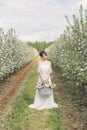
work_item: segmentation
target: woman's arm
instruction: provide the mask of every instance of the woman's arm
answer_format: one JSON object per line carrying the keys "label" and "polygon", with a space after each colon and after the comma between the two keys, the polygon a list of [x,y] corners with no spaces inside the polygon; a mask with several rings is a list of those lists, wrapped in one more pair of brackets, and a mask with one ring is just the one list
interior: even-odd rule
{"label": "woman's arm", "polygon": [[42,77],[43,77],[42,74],[39,69],[40,64],[40,60],[38,63],[38,72],[40,76],[41,81],[44,82],[45,82]]}
{"label": "woman's arm", "polygon": [[40,77],[42,82],[46,82],[45,81],[42,77],[43,77],[43,75],[40,71]]}
{"label": "woman's arm", "polygon": [[44,81],[47,82],[50,76],[50,73],[48,73],[47,79]]}
{"label": "woman's arm", "polygon": [[50,77],[52,72],[52,68],[51,61],[49,62],[50,68],[50,72],[49,70],[48,76],[46,80],[46,83],[48,81],[49,77]]}
{"label": "woman's arm", "polygon": [[49,63],[50,67],[50,71],[49,72],[46,80],[44,81],[47,82],[49,78],[50,77],[52,72],[52,68],[51,61]]}

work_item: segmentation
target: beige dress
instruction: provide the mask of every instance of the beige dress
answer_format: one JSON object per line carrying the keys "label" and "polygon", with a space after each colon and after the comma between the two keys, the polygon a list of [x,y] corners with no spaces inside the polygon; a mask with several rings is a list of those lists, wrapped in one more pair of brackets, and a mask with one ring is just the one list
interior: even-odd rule
{"label": "beige dress", "polygon": [[[56,108],[58,107],[58,104],[54,102],[54,96],[52,91],[52,94],[49,96],[47,96],[41,97],[39,93],[38,89],[36,89],[35,98],[34,99],[34,103],[27,106],[30,108],[41,110],[43,109]],[[43,78],[46,79],[49,72],[52,73],[52,69],[49,64],[44,64],[42,62],[38,68],[38,73],[41,72],[43,73]],[[39,74],[38,82],[42,82]],[[50,83],[51,81],[51,75],[48,80],[49,80]]]}

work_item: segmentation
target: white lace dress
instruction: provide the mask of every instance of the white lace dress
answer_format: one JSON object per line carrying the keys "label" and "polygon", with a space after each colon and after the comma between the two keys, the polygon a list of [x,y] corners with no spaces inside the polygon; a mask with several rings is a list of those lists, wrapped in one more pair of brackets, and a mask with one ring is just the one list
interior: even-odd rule
{"label": "white lace dress", "polygon": [[[34,103],[27,106],[30,108],[41,110],[44,109],[57,108],[58,106],[58,104],[54,102],[54,96],[52,91],[52,94],[49,96],[47,96],[41,97],[39,93],[38,89],[36,89],[35,98],[34,99]],[[41,72],[43,73],[43,78],[45,79],[47,76],[48,72],[52,73],[52,69],[49,64],[44,64],[42,62],[38,68],[38,73]],[[38,82],[42,82],[40,78],[40,77],[39,75]],[[51,81],[51,75],[48,80],[49,80],[50,83]]]}

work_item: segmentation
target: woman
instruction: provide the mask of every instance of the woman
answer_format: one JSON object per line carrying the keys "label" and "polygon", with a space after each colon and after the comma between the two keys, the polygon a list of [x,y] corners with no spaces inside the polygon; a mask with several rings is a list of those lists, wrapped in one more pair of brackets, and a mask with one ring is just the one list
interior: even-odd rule
{"label": "woman", "polygon": [[[47,57],[47,53],[45,51],[41,51],[39,54],[42,59],[38,62],[38,71],[39,75],[38,82],[41,83],[46,83],[47,81],[51,82],[51,76],[52,70],[51,61],[50,61],[46,59]],[[49,109],[54,107],[58,107],[58,106],[54,101],[53,91],[52,89],[52,94],[49,96],[45,96],[47,97],[43,96],[45,97],[40,96],[38,89],[37,89],[35,94],[34,103],[29,105],[29,108],[37,109],[40,110],[45,109]]]}

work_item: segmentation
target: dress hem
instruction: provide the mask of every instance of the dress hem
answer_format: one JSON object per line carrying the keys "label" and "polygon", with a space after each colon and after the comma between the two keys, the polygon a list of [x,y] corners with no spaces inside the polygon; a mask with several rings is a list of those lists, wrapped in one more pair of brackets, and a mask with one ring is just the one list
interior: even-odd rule
{"label": "dress hem", "polygon": [[39,107],[41,106],[36,106],[33,104],[28,105],[29,108],[40,110],[46,109],[59,108],[58,104],[55,103],[51,106],[47,106],[49,107],[45,106],[41,108]]}

